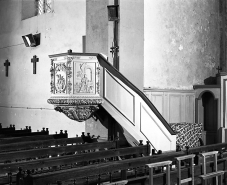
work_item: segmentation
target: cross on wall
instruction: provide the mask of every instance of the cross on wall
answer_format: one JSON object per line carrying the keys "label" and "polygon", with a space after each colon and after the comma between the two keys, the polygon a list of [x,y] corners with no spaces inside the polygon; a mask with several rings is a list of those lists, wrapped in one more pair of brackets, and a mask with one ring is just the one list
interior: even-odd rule
{"label": "cross on wall", "polygon": [[222,69],[222,67],[218,66],[218,68],[216,68],[218,71],[218,75]]}
{"label": "cross on wall", "polygon": [[5,74],[7,78],[8,76],[8,72],[10,64],[9,60],[7,59],[4,64],[5,68]]}
{"label": "cross on wall", "polygon": [[[33,63],[33,74],[36,74],[36,62],[39,62],[39,58],[35,57],[37,56],[35,54],[31,60],[31,63]],[[5,68],[5,76],[8,77],[9,72],[9,68],[10,64],[9,60],[7,59],[4,64]]]}
{"label": "cross on wall", "polygon": [[39,58],[35,57],[37,56],[35,54],[31,60],[31,63],[33,63],[33,74],[36,74],[36,62],[39,62]]}

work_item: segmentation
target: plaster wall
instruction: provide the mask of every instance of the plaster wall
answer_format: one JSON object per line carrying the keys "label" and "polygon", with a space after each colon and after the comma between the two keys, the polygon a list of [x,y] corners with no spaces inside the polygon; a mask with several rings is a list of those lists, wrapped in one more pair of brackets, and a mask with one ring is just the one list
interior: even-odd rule
{"label": "plaster wall", "polygon": [[[0,4],[0,76],[1,81],[0,88],[0,121],[4,127],[9,126],[9,124],[15,124],[17,130],[26,126],[31,126],[33,131],[40,130],[44,127],[49,129],[51,133],[59,132],[59,130],[67,130],[70,137],[75,136],[85,130],[85,124],[76,122],[69,119],[64,115],[53,110],[53,106],[47,103],[47,100],[50,96],[50,61],[48,55],[66,52],[69,48],[76,52],[82,52],[82,36],[85,35],[86,19],[86,2],[82,0],[72,1],[74,0],[54,0],[54,8],[53,13],[49,13],[23,20],[21,18],[22,0],[1,0]],[[34,48],[25,47],[21,36],[31,33],[41,33],[41,45]],[[33,65],[31,59],[35,54],[39,59],[37,66],[37,74],[33,74]],[[10,62],[9,73],[9,77],[5,77],[5,68],[3,64],[7,58]]]}
{"label": "plaster wall", "polygon": [[86,0],[86,52],[91,53],[102,53],[108,56],[109,49],[108,46],[108,14],[107,10],[108,0],[107,1],[99,0]]}
{"label": "plaster wall", "polygon": [[144,63],[144,7],[144,1],[138,0],[129,1],[119,1],[120,10],[119,33],[120,31],[119,38],[119,51],[120,62],[119,69],[122,74],[127,78],[137,87],[142,91],[144,84],[143,85],[144,77]]}
{"label": "plaster wall", "polygon": [[[120,62],[119,69],[122,74],[126,77],[135,85],[141,90],[143,89],[143,73],[144,67],[143,63],[144,47],[144,20],[144,13],[143,15],[144,10],[143,1],[135,0],[130,2],[130,7],[129,5],[129,1],[119,1],[120,12],[119,31],[119,52]],[[102,0],[87,0],[86,7],[87,12],[86,45],[86,52],[92,52],[103,53],[108,56],[109,62],[112,63],[112,56],[110,52],[110,47],[112,46],[113,38],[113,22],[108,20],[108,15],[107,6],[115,4],[113,0],[104,1]]]}
{"label": "plaster wall", "polygon": [[220,34],[219,1],[215,0],[193,0],[189,1],[175,0],[145,0],[144,3],[144,87],[150,87],[154,89],[178,89],[191,90],[193,85],[198,84],[204,84],[204,79],[214,75],[216,72],[216,68],[219,64],[220,54]]}

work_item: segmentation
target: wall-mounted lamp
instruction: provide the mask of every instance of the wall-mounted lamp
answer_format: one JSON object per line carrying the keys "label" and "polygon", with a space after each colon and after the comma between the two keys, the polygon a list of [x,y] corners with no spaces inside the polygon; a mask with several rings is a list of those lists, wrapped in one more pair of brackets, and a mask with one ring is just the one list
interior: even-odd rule
{"label": "wall-mounted lamp", "polygon": [[118,0],[114,0],[114,5],[111,5],[107,6],[108,10],[108,19],[109,21],[113,21],[114,26],[113,29],[113,38],[112,47],[110,49],[111,54],[112,52],[113,61],[113,65],[118,71],[119,69],[119,58],[118,54],[119,50],[118,40],[118,32],[119,14],[119,4]]}
{"label": "wall-mounted lamp", "polygon": [[119,14],[118,9],[119,5],[111,5],[107,6],[108,10],[108,17],[109,21],[115,21],[119,20]]}
{"label": "wall-mounted lamp", "polygon": [[26,47],[35,47],[39,45],[40,45],[40,35],[42,34],[38,33],[40,34],[34,34],[36,35],[30,34],[23,36],[22,37]]}

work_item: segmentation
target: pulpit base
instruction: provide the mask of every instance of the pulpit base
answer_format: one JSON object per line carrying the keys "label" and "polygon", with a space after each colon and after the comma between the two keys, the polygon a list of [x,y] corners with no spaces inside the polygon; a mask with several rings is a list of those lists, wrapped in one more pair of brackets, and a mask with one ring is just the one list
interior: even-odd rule
{"label": "pulpit base", "polygon": [[69,118],[76,121],[81,122],[82,122],[90,118],[97,109],[98,111],[99,107],[97,106],[57,106],[56,105],[55,110],[63,113]]}

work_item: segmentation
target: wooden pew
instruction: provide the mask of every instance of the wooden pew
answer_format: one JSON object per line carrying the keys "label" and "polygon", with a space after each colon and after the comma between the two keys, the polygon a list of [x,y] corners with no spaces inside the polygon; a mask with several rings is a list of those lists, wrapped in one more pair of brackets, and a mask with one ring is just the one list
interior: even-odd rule
{"label": "wooden pew", "polygon": [[[42,174],[36,174],[32,175],[32,184],[34,185],[51,183],[56,184],[56,181],[60,182],[65,181],[76,182],[76,184],[80,184],[79,181],[83,178],[83,183],[88,183],[89,179],[95,179],[89,176],[95,176],[96,180],[94,183],[106,181],[112,182],[114,175],[118,174],[116,180],[122,180],[121,177],[120,171],[131,169],[136,169],[147,164],[152,163],[170,160],[175,162],[175,158],[183,156],[194,151],[197,153],[200,152],[208,151],[216,149],[223,150],[227,147],[227,143],[219,143],[221,144],[203,146],[203,147],[192,148],[184,151],[176,152],[171,152],[153,156],[148,156],[124,160],[116,161],[110,163],[98,164],[76,168],[67,169],[58,171],[50,172]],[[134,170],[133,175],[128,174],[127,176],[129,183],[133,181],[138,181],[143,180],[143,181],[149,177],[147,173],[149,171],[144,168],[144,174],[138,177],[137,170]],[[200,182],[198,177],[201,175],[201,169],[202,165],[200,163],[195,166],[195,176],[197,176],[196,180],[196,184]],[[227,162],[227,158],[223,158],[218,160],[218,168],[225,170]],[[163,184],[163,173],[154,175],[156,179],[155,184]],[[177,182],[177,170],[171,170],[171,184]],[[189,167],[185,166],[182,170],[182,178],[188,178]],[[215,161],[209,160],[206,165],[208,172],[212,170]],[[109,174],[105,180],[101,178],[102,174]]]}
{"label": "wooden pew", "polygon": [[[202,162],[201,160],[202,160],[199,154],[204,152],[215,151],[219,151],[220,155],[223,157],[227,157],[227,143],[219,143],[217,144],[208,145],[192,148],[190,148],[187,150],[186,151],[187,154],[194,154],[196,155],[195,159],[195,163],[198,164]],[[213,159],[208,159],[208,161],[211,160]],[[227,171],[227,167],[226,165],[226,169]]]}
{"label": "wooden pew", "polygon": [[1,128],[2,132],[0,133],[0,137],[4,137],[5,136],[6,137],[11,135],[12,134],[28,133],[31,132],[31,127],[30,126],[26,126],[25,129],[22,129],[22,128],[19,130],[13,129],[9,127],[10,128],[6,128],[2,130]]}
{"label": "wooden pew", "polygon": [[15,151],[20,150],[25,150],[39,148],[44,148],[54,146],[66,145],[71,144],[81,144],[84,142],[82,138],[81,137],[77,137],[75,138],[68,138],[56,139],[52,138],[47,140],[41,140],[33,141],[19,142],[7,144],[1,144],[0,147],[0,153],[3,152]]}
{"label": "wooden pew", "polygon": [[[135,181],[147,179],[148,175],[144,166],[149,163],[160,162],[166,160],[172,160],[174,161],[176,157],[182,156],[186,154],[193,153],[201,153],[201,152],[214,150],[225,151],[227,147],[227,143],[219,143],[221,144],[203,146],[195,148],[190,148],[186,151],[165,153],[160,155],[140,157],[132,159],[121,160],[103,164],[104,163],[85,166],[78,168],[74,167],[70,169],[65,169],[57,171],[45,173],[37,174],[32,174],[28,175],[31,180],[32,178],[32,183],[35,184],[56,183],[56,181],[64,181],[68,180],[72,182],[75,180],[76,182],[80,180],[78,179],[85,178],[87,182],[92,175],[96,176],[98,181],[101,182],[108,180],[112,183],[114,175],[118,174],[117,178],[113,180],[122,180],[118,172],[129,169],[136,169],[142,166],[145,172],[141,177],[136,176],[136,170],[133,171],[134,177],[130,178],[130,176],[128,173],[128,181]],[[73,161],[88,160],[95,160],[95,157],[102,156],[100,157],[106,156],[102,152],[105,152],[108,157],[114,153],[119,156],[120,154],[118,150],[113,150],[109,151],[106,151],[82,154],[66,156],[62,156],[58,158],[38,159],[40,160],[37,164],[40,168],[52,165],[72,164]],[[24,164],[23,168],[28,169],[33,169],[36,164],[31,161],[27,161],[27,164],[23,163]],[[201,164],[195,166],[195,175],[201,175]],[[225,165],[222,165],[226,162],[226,158],[218,160],[220,168],[225,168]],[[213,162],[209,161],[207,164],[207,169],[212,169]],[[109,177],[104,179],[100,176],[109,172]],[[160,181],[163,176],[159,174],[155,176]],[[181,171],[187,172],[187,167]],[[171,173],[176,175],[176,171],[172,171]],[[127,147],[124,152],[129,151]],[[12,169],[16,169],[15,165]],[[78,144],[74,146],[79,146]],[[4,170],[7,168],[3,168]],[[31,165],[31,167],[28,166]]]}
{"label": "wooden pew", "polygon": [[[43,140],[54,139],[67,138],[68,136],[67,132],[66,130],[64,134],[61,129],[60,134],[46,135],[47,134],[49,134],[48,127],[46,130],[43,128],[41,135],[38,132],[38,136],[36,133],[32,133],[30,132],[31,128],[30,127],[26,127],[26,130],[20,130],[15,132],[15,126],[10,126],[10,128],[1,128],[2,132],[3,133],[7,135],[8,133],[9,135],[9,137],[7,136],[3,138],[0,138],[0,149],[4,144],[3,150],[6,151],[11,148],[14,147],[15,144],[12,143],[20,143],[26,141],[34,141]],[[13,134],[17,133],[16,134],[15,136],[19,136],[19,134],[24,135],[24,133],[26,133],[25,135],[29,135],[31,136],[19,137],[10,137],[13,132]],[[0,169],[0,176],[2,176],[2,173]],[[23,148],[21,144],[19,147]],[[45,131],[45,134],[44,136],[43,134]],[[29,130],[28,132],[26,131]],[[8,147],[7,145],[8,143]]]}
{"label": "wooden pew", "polygon": [[[164,160],[170,159],[174,160],[175,157],[185,155],[184,152],[179,152],[176,154],[177,153],[169,154],[163,154],[159,156],[147,156],[130,159],[123,160],[111,162],[109,163],[104,163],[86,166],[78,168],[74,168],[45,173],[43,174],[38,174],[32,175],[32,181],[33,185],[42,185],[51,183],[55,183],[57,181],[64,181],[69,180],[69,179],[78,181],[78,179],[85,178],[91,176],[96,176],[98,180],[102,174],[109,174],[109,181],[112,182],[113,180],[114,172],[118,172],[121,170],[125,170],[134,168],[135,169],[142,166],[144,167],[147,164],[154,162],[160,162]],[[117,181],[121,178],[119,173]],[[146,172],[146,178],[148,177]]]}
{"label": "wooden pew", "polygon": [[192,148],[189,148],[188,151],[189,154],[196,153],[200,153],[204,151],[210,151],[219,150],[217,151],[227,150],[227,143],[220,143],[216,144],[208,145]]}
{"label": "wooden pew", "polygon": [[[141,157],[142,155],[144,156],[149,155],[150,151],[150,150],[147,145],[143,145],[145,146],[130,147],[126,148],[113,149],[102,151],[93,152],[80,154],[63,156],[57,157],[40,159],[29,161],[13,163],[0,164],[0,171],[4,173],[8,173],[10,169],[10,171],[15,171],[20,167],[24,170],[30,170],[38,168],[43,168],[47,167],[64,165],[68,165],[72,167],[71,165],[79,162],[88,161],[97,161],[101,162],[102,159],[105,163],[109,160],[114,160],[114,157],[118,157],[117,160],[121,160],[126,157],[129,156],[133,157],[137,156]],[[86,146],[88,146],[87,143]],[[103,160],[106,159],[108,160]]]}
{"label": "wooden pew", "polygon": [[[150,156],[141,157],[132,159],[120,160],[116,162],[104,163],[98,164],[76,168],[74,166],[70,166],[71,169],[67,169],[51,172],[39,174],[33,174],[29,176],[33,184],[39,184],[52,183],[50,182],[56,183],[56,181],[62,181],[69,180],[78,182],[78,179],[84,178],[90,181],[90,176],[95,175],[100,182],[108,180],[109,181],[117,180],[121,180],[120,174],[117,172],[129,169],[136,169],[149,163],[160,162],[166,160],[173,160],[177,157],[185,155],[187,153],[194,151],[198,152],[199,151],[203,151],[215,149],[219,148],[221,150],[227,146],[227,143],[223,143],[221,144],[217,144],[217,146],[207,146],[190,149],[186,151],[165,153],[160,155]],[[73,161],[88,160],[94,160],[97,156],[106,157],[103,152],[106,152],[107,156],[113,155],[114,151],[116,152],[115,155],[121,155],[118,150],[112,150],[110,151],[106,151],[68,156],[64,156],[57,158],[43,159],[44,164],[42,167],[42,160],[39,161],[40,168],[51,165],[72,164]],[[129,182],[132,181],[137,181],[146,179],[149,174],[145,173],[141,176],[136,176],[136,170],[134,170],[133,173],[134,177],[131,178],[132,175],[128,174],[127,177]],[[195,175],[201,175],[201,164],[195,166]],[[26,164],[24,165],[25,169],[33,169],[35,164],[34,162],[28,161],[27,166],[31,165],[31,167],[26,168]],[[220,159],[218,162],[222,169],[226,166],[224,165],[226,159]],[[207,165],[207,169],[212,169],[212,161],[209,161]],[[102,174],[107,174],[105,173],[109,173],[109,177],[105,179],[102,179]],[[154,176],[161,181],[162,175],[159,174]],[[182,170],[182,174],[183,173],[187,174],[188,169],[186,168]],[[170,175],[175,174],[176,179],[176,171],[172,171]],[[111,179],[118,173],[117,179]],[[129,151],[129,148],[126,148],[124,152]],[[143,171],[146,171],[145,167]]]}
{"label": "wooden pew", "polygon": [[55,139],[68,138],[68,135],[66,131],[65,132],[64,134],[62,131],[59,134],[55,133],[57,134],[47,135],[42,135],[28,136],[18,137],[14,137],[0,138],[0,145],[5,144],[16,143],[30,141],[35,141],[42,140]]}
{"label": "wooden pew", "polygon": [[[36,162],[36,160],[28,161],[18,162],[8,163],[4,164],[3,162],[9,160],[15,161],[16,160],[21,159],[42,157],[45,156],[47,160],[50,155],[54,155],[56,156],[61,154],[70,153],[81,152],[101,149],[110,148],[116,148],[117,144],[117,142],[113,141],[114,142],[109,141],[107,142],[94,143],[77,145],[63,146],[56,147],[42,148],[38,149],[24,150],[12,152],[6,152],[0,153],[0,159],[2,163],[1,165],[0,163],[0,168],[2,173],[7,173],[11,174],[20,166],[30,169],[29,165],[30,166],[32,166],[32,169],[43,166],[39,162],[42,161],[41,163],[44,161],[40,160],[36,163],[37,164],[31,162]],[[58,161],[53,163],[51,160],[46,163],[48,164],[54,164],[56,167]],[[0,179],[0,183],[7,181],[5,180],[7,179],[4,178]],[[69,139],[71,145],[73,139],[69,138]],[[54,158],[58,159],[58,156]],[[65,164],[61,162],[60,164]],[[44,166],[45,166],[45,162],[43,165]],[[84,162],[84,158],[80,158],[83,159]]]}
{"label": "wooden pew", "polygon": [[15,137],[32,136],[43,135],[48,135],[49,133],[48,129],[47,127],[46,131],[44,127],[43,130],[40,132],[32,132],[31,128],[29,126],[29,129],[26,125],[26,129],[22,130],[16,130],[12,132],[6,133],[4,133],[0,134],[0,138],[4,138]]}
{"label": "wooden pew", "polygon": [[[175,157],[182,156],[189,152],[196,151],[196,152],[210,150],[219,148],[221,150],[226,147],[227,143],[223,143],[221,144],[217,144],[217,146],[207,146],[190,149],[186,151],[176,152],[172,152],[164,154],[153,156],[123,160],[115,162],[108,163],[102,164],[97,164],[78,168],[74,168],[45,173],[43,174],[35,174],[31,176],[33,184],[37,184],[41,183],[42,184],[49,183],[58,181],[60,182],[69,179],[69,180],[78,182],[78,179],[84,178],[88,181],[92,179],[89,176],[95,175],[97,180],[100,182],[108,180],[108,181],[112,182],[115,175],[118,174],[117,179],[113,180],[121,180],[120,174],[116,172],[124,170],[131,169],[135,169],[146,164],[156,162],[160,162],[166,160],[174,160]],[[128,174],[128,181],[134,181],[143,180],[149,177],[147,173],[145,173],[139,177],[135,175],[137,170],[134,170],[134,177],[130,177],[133,176]],[[225,168],[226,158],[220,159],[218,161],[220,168]],[[201,164],[195,166],[195,175],[201,175]],[[207,163],[207,169],[212,169],[213,160]],[[163,175],[157,174],[159,175],[155,175],[159,182],[163,180]],[[185,167],[182,171],[182,178],[189,171]],[[107,174],[105,173],[109,173],[109,177],[102,179],[102,174]],[[172,171],[171,176],[175,177],[176,181],[176,171]]]}
{"label": "wooden pew", "polygon": [[[74,168],[45,173],[43,174],[35,174],[31,176],[32,182],[30,185],[36,185],[55,184],[66,181],[65,185],[66,184],[95,184],[108,181],[108,182],[112,182],[122,180],[121,177],[120,171],[130,169],[134,169],[134,171],[128,171],[127,176],[128,183],[133,182],[137,182],[137,184],[143,184],[144,180],[149,179],[148,171],[145,167],[145,165],[151,163],[160,162],[171,159],[173,162],[175,157],[180,157],[186,154],[183,152],[175,152],[177,153],[162,154],[158,156],[148,156],[130,159],[118,161],[116,161],[109,163],[104,163],[87,166],[82,167],[78,168]],[[165,182],[163,181],[165,174],[164,172],[154,174],[154,184],[164,184]],[[201,183],[198,177],[201,173],[201,165],[196,165],[194,169],[195,169],[195,176],[197,177],[195,180],[195,184]],[[177,170],[171,170],[171,174],[170,176],[171,180],[171,184],[177,184]],[[187,179],[188,175],[189,167],[186,166],[185,168],[182,168],[182,177]],[[225,165],[224,164],[227,158],[218,160],[219,168],[223,169]],[[206,164],[210,172],[213,167],[213,161],[211,161]],[[144,171],[140,174],[138,174],[138,170],[136,171],[140,167],[144,168]]]}
{"label": "wooden pew", "polygon": [[92,143],[80,145],[61,146],[57,147],[39,148],[38,149],[24,150],[10,152],[6,152],[0,153],[0,162],[9,161],[15,161],[21,159],[34,158],[42,156],[47,156],[58,155],[72,152],[76,152],[88,150],[92,150],[104,148],[115,148],[116,146],[116,142],[102,142],[100,143]]}
{"label": "wooden pew", "polygon": [[6,128],[2,128],[1,122],[0,124],[0,134],[4,133],[11,132],[15,131],[15,125],[10,125],[10,127]]}

